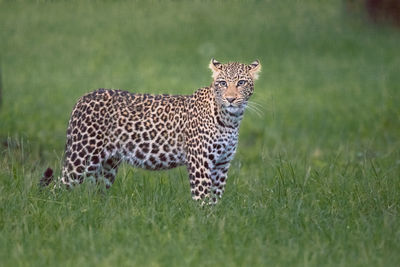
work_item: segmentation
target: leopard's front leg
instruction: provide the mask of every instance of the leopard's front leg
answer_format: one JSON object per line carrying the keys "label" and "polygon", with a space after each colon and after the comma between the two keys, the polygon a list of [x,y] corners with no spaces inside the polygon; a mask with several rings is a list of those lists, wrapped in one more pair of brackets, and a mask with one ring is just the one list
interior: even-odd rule
{"label": "leopard's front leg", "polygon": [[[218,198],[221,198],[224,192],[227,178],[228,178],[227,175],[229,167],[229,163],[228,163],[224,165],[218,165],[213,169],[212,174],[212,194]],[[217,200],[216,198],[215,203]]]}
{"label": "leopard's front leg", "polygon": [[208,161],[208,159],[201,157],[193,155],[188,155],[187,169],[188,169],[191,190],[192,198],[197,201],[202,199],[202,203],[210,202],[211,191],[212,187],[211,170]]}

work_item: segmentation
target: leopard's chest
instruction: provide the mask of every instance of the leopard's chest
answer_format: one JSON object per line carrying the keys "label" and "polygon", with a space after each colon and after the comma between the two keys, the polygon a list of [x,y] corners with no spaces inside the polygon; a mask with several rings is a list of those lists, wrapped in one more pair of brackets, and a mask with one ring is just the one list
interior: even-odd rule
{"label": "leopard's chest", "polygon": [[231,132],[226,132],[219,135],[214,141],[211,146],[210,153],[214,155],[213,159],[214,157],[213,163],[215,164],[219,164],[231,161],[233,158],[237,148],[238,140],[238,135],[237,131],[229,131]]}

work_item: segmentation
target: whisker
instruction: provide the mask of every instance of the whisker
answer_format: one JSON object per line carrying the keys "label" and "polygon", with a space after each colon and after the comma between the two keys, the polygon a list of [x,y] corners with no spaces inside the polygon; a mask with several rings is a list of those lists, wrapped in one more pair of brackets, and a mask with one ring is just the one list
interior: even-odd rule
{"label": "whisker", "polygon": [[249,101],[248,103],[248,107],[254,111],[261,116],[262,115],[264,115],[265,111],[263,106],[260,104],[255,102]]}
{"label": "whisker", "polygon": [[264,106],[262,106],[259,104],[257,103],[256,105],[254,102],[250,102],[249,104],[248,102],[248,106],[250,106],[254,109],[258,110],[260,113],[264,113],[265,111],[265,110]]}
{"label": "whisker", "polygon": [[248,108],[249,112],[255,114],[256,116],[261,118],[262,116],[262,114],[258,112],[257,111],[250,108],[249,109]]}
{"label": "whisker", "polygon": [[251,104],[262,108],[265,107],[261,104],[257,102],[248,100],[248,103],[252,103]]}
{"label": "whisker", "polygon": [[255,114],[259,117],[262,117],[263,116],[263,112],[257,107],[251,105],[247,105],[247,107],[249,111],[254,113]]}
{"label": "whisker", "polygon": [[248,102],[249,106],[251,106],[258,109],[263,110],[263,106],[257,105],[256,105],[253,103],[249,103]]}

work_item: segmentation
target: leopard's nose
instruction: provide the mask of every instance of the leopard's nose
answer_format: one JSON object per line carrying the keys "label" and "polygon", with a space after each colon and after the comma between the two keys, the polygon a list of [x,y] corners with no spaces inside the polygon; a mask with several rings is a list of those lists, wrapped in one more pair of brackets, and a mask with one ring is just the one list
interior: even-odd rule
{"label": "leopard's nose", "polygon": [[226,100],[230,103],[231,103],[237,98],[233,97],[226,97]]}

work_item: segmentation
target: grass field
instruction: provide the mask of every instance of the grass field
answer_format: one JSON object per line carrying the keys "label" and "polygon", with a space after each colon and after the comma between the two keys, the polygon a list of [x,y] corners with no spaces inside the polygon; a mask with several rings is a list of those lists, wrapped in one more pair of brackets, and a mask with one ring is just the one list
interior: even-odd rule
{"label": "grass field", "polygon": [[[92,1],[25,1],[0,1],[0,60],[2,80],[2,98],[0,113],[0,266],[399,266],[400,259],[400,31],[387,25],[372,25],[359,13],[348,13],[342,1],[172,1]],[[37,184],[42,173],[49,165],[59,172],[68,118],[75,101],[84,93],[100,87],[128,89],[133,92],[188,94],[211,82],[208,64],[212,56],[221,61],[240,61],[249,63],[258,57],[264,67],[252,99],[261,105],[259,112],[247,112],[241,128],[239,149],[231,167],[225,196],[216,207],[202,208],[192,202],[185,168],[162,172],[148,172],[123,166],[113,187],[103,194],[86,183],[72,191],[38,189]]]}

